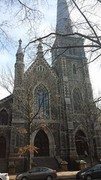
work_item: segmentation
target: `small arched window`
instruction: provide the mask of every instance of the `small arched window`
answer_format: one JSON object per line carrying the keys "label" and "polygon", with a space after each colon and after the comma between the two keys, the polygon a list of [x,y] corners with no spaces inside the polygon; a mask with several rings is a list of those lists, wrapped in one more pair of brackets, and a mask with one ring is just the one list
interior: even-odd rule
{"label": "small arched window", "polygon": [[41,65],[37,67],[37,71],[44,71],[44,67]]}
{"label": "small arched window", "polygon": [[83,108],[83,101],[81,93],[79,89],[77,88],[76,87],[73,91],[73,101],[74,111],[79,113],[82,112]]}
{"label": "small arched window", "polygon": [[38,113],[37,117],[40,118],[44,118],[48,119],[49,117],[49,95],[48,91],[45,86],[41,85],[39,85],[35,90],[36,105],[36,113]]}

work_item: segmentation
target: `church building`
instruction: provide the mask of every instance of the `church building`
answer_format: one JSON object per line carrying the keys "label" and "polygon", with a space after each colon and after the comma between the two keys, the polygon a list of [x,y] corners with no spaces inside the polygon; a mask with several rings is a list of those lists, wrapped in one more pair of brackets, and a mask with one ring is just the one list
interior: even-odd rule
{"label": "church building", "polygon": [[101,146],[100,133],[97,125],[96,112],[96,108],[93,102],[93,98],[91,84],[87,64],[87,60],[83,45],[83,39],[77,35],[73,36],[73,29],[66,0],[57,0],[57,12],[56,35],[54,43],[51,50],[52,59],[52,63],[50,66],[44,56],[41,40],[38,45],[36,57],[25,72],[24,66],[24,54],[21,40],[19,40],[19,46],[16,54],[14,87],[13,94],[1,100],[0,101],[0,172],[5,171],[7,167],[13,164],[17,167],[18,171],[24,168],[25,164],[25,159],[27,159],[26,153],[19,154],[19,148],[29,145],[29,144],[38,148],[37,152],[30,152],[30,157],[32,162],[40,163],[44,166],[44,162],[53,164],[53,160],[58,162],[63,160],[69,162],[76,160],[84,159],[86,162],[86,158],[101,158]]}

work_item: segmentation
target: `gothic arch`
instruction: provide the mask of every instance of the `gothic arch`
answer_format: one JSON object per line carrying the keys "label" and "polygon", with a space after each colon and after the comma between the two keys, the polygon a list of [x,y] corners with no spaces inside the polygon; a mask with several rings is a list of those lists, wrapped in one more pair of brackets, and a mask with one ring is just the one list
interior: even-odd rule
{"label": "gothic arch", "polygon": [[47,138],[49,145],[49,152],[48,156],[54,157],[56,153],[55,152],[55,143],[53,135],[49,128],[44,128],[46,129],[40,129],[33,132],[31,140],[31,143],[34,144],[35,140],[35,138],[40,131],[42,132],[42,130],[44,134],[45,132],[45,134],[47,137]]}
{"label": "gothic arch", "polygon": [[88,143],[86,133],[82,130],[84,129],[78,129],[75,134],[75,142],[77,154],[81,156],[82,155],[88,156],[87,155],[89,154]]}
{"label": "gothic arch", "polygon": [[38,131],[35,137],[34,143],[34,147],[35,145],[38,149],[39,147],[38,152],[37,154],[35,151],[34,156],[49,156],[49,140],[46,133],[42,130],[42,129]]}
{"label": "gothic arch", "polygon": [[37,87],[42,85],[42,86],[46,87],[46,88],[48,91],[49,93],[49,90],[47,86],[48,85],[44,83],[46,82],[40,82],[42,81],[38,82],[35,86],[34,85],[33,92],[35,92],[35,90]]}
{"label": "gothic arch", "polygon": [[8,114],[6,110],[4,109],[3,108],[0,112],[0,125],[7,125],[8,123]]}

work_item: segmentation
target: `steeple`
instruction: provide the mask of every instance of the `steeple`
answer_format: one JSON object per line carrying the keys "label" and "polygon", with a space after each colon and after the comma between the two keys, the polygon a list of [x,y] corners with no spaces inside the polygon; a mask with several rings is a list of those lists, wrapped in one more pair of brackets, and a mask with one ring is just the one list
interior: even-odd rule
{"label": "steeple", "polygon": [[[68,0],[57,0],[57,16],[56,33],[57,33],[56,38],[53,45],[52,50],[52,62],[54,66],[60,57],[60,55],[65,58],[68,57],[70,59],[80,59],[85,57],[84,48],[82,47],[83,45],[83,39],[79,37],[75,36],[72,36],[73,32],[70,16],[69,10],[68,7],[67,1],[70,1]],[[58,35],[58,33],[61,34],[65,35],[68,34],[72,34],[69,36],[64,36]],[[81,46],[81,48],[76,48],[77,44]],[[74,48],[72,48],[70,46],[74,46]],[[68,47],[70,47],[70,48],[65,48]]]}
{"label": "steeple", "polygon": [[57,0],[57,20],[56,31],[57,33],[68,34],[69,32],[69,34],[73,32],[72,29],[71,22],[69,14],[68,6],[66,0]]}

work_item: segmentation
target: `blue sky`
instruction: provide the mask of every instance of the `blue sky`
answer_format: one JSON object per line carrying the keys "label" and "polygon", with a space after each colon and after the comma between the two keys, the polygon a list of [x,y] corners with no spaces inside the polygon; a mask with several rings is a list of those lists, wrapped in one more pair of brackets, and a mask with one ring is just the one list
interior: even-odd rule
{"label": "blue sky", "polygon": [[[10,14],[8,10],[7,13],[2,7],[2,11],[0,11],[0,18],[2,22],[2,19],[6,21],[8,18],[11,23],[11,27],[7,30],[11,41],[10,42],[5,42],[5,45],[6,49],[2,49],[0,52],[0,70],[1,72],[4,68],[6,70],[8,65],[13,71],[13,69],[16,59],[15,55],[17,50],[18,45],[18,41],[21,37],[23,45],[24,46],[30,39],[30,34],[26,33],[27,31],[27,27],[26,25],[22,25],[21,27],[21,22],[17,21],[17,20],[14,16],[13,18],[13,13],[14,12],[10,11]],[[35,38],[35,36],[40,36],[40,37],[51,32],[55,31],[56,15],[56,0],[47,0],[47,4],[41,4],[40,9],[43,13],[43,17],[41,21],[37,24],[36,23],[37,30],[35,34],[33,32],[33,35],[31,37]],[[100,83],[101,72],[100,61],[96,61],[98,62],[91,63],[89,66],[91,82],[92,82],[92,86],[94,94],[94,97],[101,96],[101,81]],[[8,95],[8,94],[4,89],[0,88],[0,99]],[[76,21],[75,17],[75,13],[74,15],[73,17],[74,21]],[[34,51],[34,44],[33,46],[33,53]],[[3,4],[2,6],[4,6]]]}

